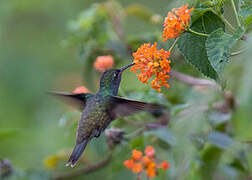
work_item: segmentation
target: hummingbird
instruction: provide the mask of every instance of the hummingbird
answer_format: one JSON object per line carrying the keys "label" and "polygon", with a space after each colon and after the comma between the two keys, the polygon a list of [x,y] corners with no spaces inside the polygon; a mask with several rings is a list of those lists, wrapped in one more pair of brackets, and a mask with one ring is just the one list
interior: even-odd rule
{"label": "hummingbird", "polygon": [[119,69],[111,69],[104,72],[101,77],[100,82],[100,86],[99,90],[96,94],[86,93],[81,93],[77,94],[64,92],[60,92],[54,91],[50,93],[73,105],[77,108],[82,111],[80,119],[78,123],[75,146],[69,159],[65,165],[68,166],[74,167],[87,145],[90,140],[95,137],[99,137],[101,133],[105,130],[112,121],[120,117],[123,117],[131,115],[140,111],[144,111],[151,112],[160,109],[164,106],[154,103],[149,103],[138,101],[128,99],[117,96],[119,87],[121,81],[122,73],[128,68],[134,65],[134,62]]}

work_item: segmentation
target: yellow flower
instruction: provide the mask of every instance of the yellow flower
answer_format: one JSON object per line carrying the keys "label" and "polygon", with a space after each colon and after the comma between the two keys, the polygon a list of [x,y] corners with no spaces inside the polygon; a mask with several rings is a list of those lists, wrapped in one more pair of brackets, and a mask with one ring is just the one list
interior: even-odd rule
{"label": "yellow flower", "polygon": [[55,169],[57,165],[60,160],[60,157],[56,155],[52,156],[49,156],[44,159],[43,163],[46,168],[51,169]]}

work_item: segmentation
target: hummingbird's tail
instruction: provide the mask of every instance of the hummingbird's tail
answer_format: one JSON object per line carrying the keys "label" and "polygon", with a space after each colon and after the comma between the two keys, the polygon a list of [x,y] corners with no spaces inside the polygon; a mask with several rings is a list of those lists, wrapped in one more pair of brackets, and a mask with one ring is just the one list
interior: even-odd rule
{"label": "hummingbird's tail", "polygon": [[66,166],[69,166],[71,163],[71,167],[74,167],[75,166],[77,162],[84,150],[86,146],[89,141],[89,138],[83,141],[84,142],[77,144],[77,142],[72,153],[67,163],[66,162]]}

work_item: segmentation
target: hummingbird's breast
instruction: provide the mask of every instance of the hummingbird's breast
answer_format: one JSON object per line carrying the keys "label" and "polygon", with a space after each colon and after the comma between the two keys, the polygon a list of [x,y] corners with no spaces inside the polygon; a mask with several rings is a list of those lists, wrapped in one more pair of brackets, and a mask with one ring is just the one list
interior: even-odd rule
{"label": "hummingbird's breast", "polygon": [[108,126],[111,121],[111,119],[108,113],[107,112],[108,98],[97,95],[93,96],[95,97],[89,99],[86,104],[87,104],[83,111],[78,125],[77,136],[77,142],[81,142],[84,140],[83,139],[95,137],[96,136],[97,138],[104,129]]}

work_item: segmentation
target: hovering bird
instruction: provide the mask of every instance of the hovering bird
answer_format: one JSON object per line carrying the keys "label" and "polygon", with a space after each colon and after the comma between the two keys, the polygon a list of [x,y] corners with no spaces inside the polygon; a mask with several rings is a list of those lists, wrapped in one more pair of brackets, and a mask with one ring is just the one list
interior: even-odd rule
{"label": "hovering bird", "polygon": [[106,129],[110,122],[120,117],[128,116],[140,111],[147,111],[152,112],[153,110],[162,108],[164,106],[157,104],[153,103],[149,103],[131,100],[123,98],[117,96],[122,74],[124,70],[125,70],[135,64],[133,63],[123,67],[120,69],[111,69],[104,72],[100,80],[100,87],[99,91],[95,94],[85,93],[76,94],[72,93],[58,92],[49,92],[52,94],[74,105],[82,111],[81,117],[79,121],[78,126],[76,138],[76,143],[72,153],[66,165],[67,166],[71,165],[71,168],[75,166],[79,158],[83,152],[87,144],[91,139],[95,137],[99,137],[101,133]]}

